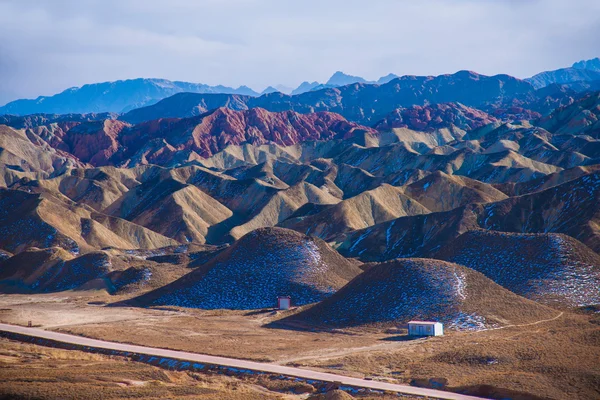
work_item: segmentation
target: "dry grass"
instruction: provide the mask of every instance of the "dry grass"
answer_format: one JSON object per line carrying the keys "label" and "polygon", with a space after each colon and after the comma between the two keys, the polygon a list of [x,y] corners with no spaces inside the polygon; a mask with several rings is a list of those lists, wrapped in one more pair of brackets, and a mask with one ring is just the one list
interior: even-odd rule
{"label": "dry grass", "polygon": [[[278,314],[222,310],[211,312],[181,309],[176,312],[144,309],[95,307],[86,305],[90,298],[62,295],[7,296],[0,298],[0,321],[25,324],[29,318],[44,327],[102,339],[202,353],[273,362],[359,377],[369,376],[374,379],[400,383],[427,383],[433,378],[451,388],[472,387],[489,396],[519,398],[515,393],[527,393],[550,399],[598,399],[600,392],[600,314],[581,314],[565,313],[558,319],[533,325],[509,327],[503,329],[463,333],[449,332],[445,337],[403,341],[404,331],[396,329],[383,332],[364,329],[343,330],[336,333],[267,329],[263,325],[285,315]],[[289,386],[291,382],[252,382],[270,393],[285,389],[290,394],[302,392],[303,386]],[[99,356],[80,353],[90,358],[81,363],[91,364],[98,363],[94,358]],[[164,371],[143,365],[135,371]],[[134,375],[125,375],[124,379],[141,380]],[[480,390],[479,385],[490,385],[487,392]],[[57,360],[68,365],[72,360]],[[77,368],[78,376],[85,370]],[[2,354],[2,364],[7,365]],[[160,385],[170,387],[168,382]]]}
{"label": "dry grass", "polygon": [[378,375],[406,383],[418,381],[421,385],[434,377],[446,382],[449,388],[487,386],[496,388],[496,396],[502,395],[515,399],[521,398],[517,393],[527,393],[530,399],[532,394],[549,399],[598,399],[600,395],[600,316],[565,314],[557,320],[530,326],[517,327],[473,333],[463,333],[425,340],[413,345],[384,352],[370,352],[323,359],[304,360],[294,363],[300,367],[325,368],[336,371],[341,370]]}
{"label": "dry grass", "polygon": [[[209,375],[187,371],[168,371],[152,366],[127,360],[126,358],[87,353],[81,351],[56,349],[29,344],[23,344],[5,339],[0,339],[0,399],[91,399],[183,399],[229,399],[233,400],[284,399],[351,399],[355,397],[337,390],[320,395],[312,385],[292,380],[280,380],[264,375],[239,378],[221,375]],[[371,399],[384,400],[399,397],[382,395],[360,395],[360,399],[367,400]],[[417,399],[410,396],[402,399]]]}
{"label": "dry grass", "polygon": [[32,345],[26,345],[0,339],[0,398],[21,399],[105,399],[128,399],[132,398],[161,399],[189,398],[198,399],[281,399],[282,395],[230,377],[220,376],[208,376],[184,372],[166,371],[152,366],[128,361],[124,358],[110,357],[76,351],[61,350]]}

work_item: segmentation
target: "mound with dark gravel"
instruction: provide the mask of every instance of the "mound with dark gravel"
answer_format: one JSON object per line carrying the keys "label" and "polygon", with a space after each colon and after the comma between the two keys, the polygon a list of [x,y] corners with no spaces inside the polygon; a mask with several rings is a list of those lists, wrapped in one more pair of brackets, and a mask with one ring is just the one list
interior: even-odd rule
{"label": "mound with dark gravel", "polygon": [[320,301],[330,296],[361,272],[360,268],[341,256],[322,241],[290,230],[279,228],[262,228],[249,233],[211,260],[180,279],[164,287],[132,300],[132,304],[140,306],[167,305],[211,309],[254,309],[272,307],[276,304],[277,296],[286,295],[291,296],[293,305],[302,305]]}
{"label": "mound with dark gravel", "polygon": [[432,259],[397,259],[365,268],[365,272],[354,279],[334,295],[313,307],[280,321],[285,324],[323,327],[321,328],[371,326],[375,327],[398,326],[412,320],[426,320],[443,322],[446,329],[467,330],[478,330],[515,324],[532,322],[554,317],[558,312],[519,296],[501,287],[480,273],[460,265]]}
{"label": "mound with dark gravel", "polygon": [[103,290],[110,294],[141,293],[161,287],[179,278],[189,270],[186,264],[176,265],[161,265],[138,256],[126,254],[119,250],[98,251],[78,256],[58,247],[44,249],[30,248],[5,260],[0,260],[0,293],[40,293],[57,292],[69,290]]}
{"label": "mound with dark gravel", "polygon": [[102,252],[89,253],[79,257],[75,257],[70,253],[58,247],[44,249],[32,248],[18,254],[0,263],[0,282],[16,291],[51,292],[68,290],[76,288],[92,280],[100,278],[110,272],[111,268],[109,257],[106,253]]}
{"label": "mound with dark gravel", "polygon": [[461,264],[480,272],[502,286],[524,297],[555,307],[578,307],[596,304],[600,304],[600,256],[582,243],[572,237],[561,234],[521,234],[479,230],[465,233],[444,247],[437,253],[436,258]]}

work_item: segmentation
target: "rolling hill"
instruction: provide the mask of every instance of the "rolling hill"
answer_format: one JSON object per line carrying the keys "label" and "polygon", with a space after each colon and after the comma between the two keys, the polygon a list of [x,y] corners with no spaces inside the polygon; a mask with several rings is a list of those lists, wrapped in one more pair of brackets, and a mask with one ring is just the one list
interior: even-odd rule
{"label": "rolling hill", "polygon": [[329,298],[310,308],[285,319],[279,323],[295,326],[311,326],[324,328],[341,327],[372,327],[379,328],[404,326],[409,320],[431,320],[443,322],[446,328],[452,330],[478,330],[534,321],[556,315],[555,311],[518,296],[496,284],[480,273],[459,265],[431,259],[399,259],[371,266],[362,274],[358,276]]}
{"label": "rolling hill", "polygon": [[133,305],[167,305],[211,309],[227,308],[232,309],[253,309],[275,307],[278,296],[289,295],[294,305],[314,303],[332,295],[336,291],[361,272],[359,268],[339,255],[324,242],[289,230],[278,228],[262,228],[247,234],[208,262],[173,283],[130,301]]}
{"label": "rolling hill", "polygon": [[465,233],[441,249],[434,257],[460,264],[481,272],[495,282],[519,295],[556,308],[581,307],[600,303],[600,256],[575,239],[564,234],[529,234],[474,230]]}

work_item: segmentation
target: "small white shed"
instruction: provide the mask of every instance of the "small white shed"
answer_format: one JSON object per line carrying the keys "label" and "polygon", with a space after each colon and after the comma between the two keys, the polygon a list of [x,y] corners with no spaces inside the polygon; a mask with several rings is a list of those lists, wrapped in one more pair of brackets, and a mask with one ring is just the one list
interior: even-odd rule
{"label": "small white shed", "polygon": [[289,296],[279,296],[278,299],[278,309],[283,310],[287,310],[291,308],[291,297]]}
{"label": "small white shed", "polygon": [[425,321],[408,321],[408,334],[412,336],[443,336],[443,324],[439,322]]}

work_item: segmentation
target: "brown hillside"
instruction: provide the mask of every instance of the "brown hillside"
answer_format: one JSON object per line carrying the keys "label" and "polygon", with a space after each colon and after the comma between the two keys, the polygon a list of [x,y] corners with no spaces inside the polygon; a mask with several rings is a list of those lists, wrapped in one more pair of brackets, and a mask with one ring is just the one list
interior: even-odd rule
{"label": "brown hillside", "polygon": [[101,211],[110,205],[132,188],[140,184],[139,180],[142,173],[142,168],[134,169],[119,169],[112,167],[104,167],[89,169],[74,169],[67,171],[63,174],[53,178],[33,180],[23,179],[11,185],[11,189],[18,189],[34,193],[41,193],[48,192],[57,197],[63,196],[77,203],[87,205],[97,211]]}
{"label": "brown hillside", "polygon": [[66,152],[55,149],[42,140],[36,137],[29,138],[23,131],[18,131],[4,125],[0,125],[0,165],[3,169],[6,168],[12,169],[18,172],[38,172],[46,174],[50,174],[56,171],[63,171],[69,168],[85,165],[74,156]]}
{"label": "brown hillside", "polygon": [[448,211],[470,203],[484,203],[498,201],[508,197],[504,194],[490,185],[465,177],[447,175],[441,171],[437,171],[422,179],[405,187],[404,193],[434,212]]}
{"label": "brown hillside", "polygon": [[467,266],[484,274],[495,282],[521,296],[556,307],[578,307],[596,304],[600,304],[600,256],[577,240],[563,234],[521,234],[476,230],[465,233],[441,249],[434,257]]}
{"label": "brown hillside", "polygon": [[351,198],[345,200],[316,214],[286,220],[279,225],[291,229],[328,240],[343,233],[367,227],[403,216],[426,214],[431,212],[418,202],[405,195],[401,189],[384,184],[377,188],[369,191],[365,191]]}
{"label": "brown hillside", "polygon": [[31,194],[16,190],[0,189],[0,247],[14,253],[22,251],[29,247],[47,248],[52,247],[61,247],[75,254],[88,252],[106,247],[113,247],[127,249],[144,247],[154,248],[177,244],[178,242],[125,220],[98,213],[84,206],[80,207],[72,203],[65,203],[51,196]]}
{"label": "brown hillside", "polygon": [[263,228],[249,233],[204,265],[178,280],[164,287],[132,300],[133,304],[142,306],[155,305],[169,305],[210,309],[252,309],[274,307],[278,296],[285,295],[291,296],[293,305],[301,305],[319,301],[329,296],[361,272],[359,268],[339,255],[321,240],[312,238],[293,231],[279,228]]}
{"label": "brown hillside", "polygon": [[257,210],[248,222],[239,225],[232,229],[230,233],[233,238],[237,239],[257,228],[268,227],[274,226],[283,221],[294,213],[298,209],[304,205],[309,203],[323,205],[335,204],[339,202],[339,199],[333,196],[327,191],[317,187],[309,183],[303,182],[287,189],[277,192],[264,206]]}
{"label": "brown hillside", "polygon": [[364,261],[383,261],[397,258],[414,257],[426,257],[432,254],[442,246],[466,231],[479,228],[477,217],[481,206],[476,204],[458,208],[451,211],[404,217],[372,226],[365,229],[349,232],[336,237],[332,241],[339,252],[346,257],[357,257]]}
{"label": "brown hillside", "polygon": [[106,213],[128,220],[183,243],[188,242],[205,243],[208,229],[232,216],[232,212],[220,203],[203,192],[195,186],[186,185],[172,179],[165,179],[160,181],[151,180],[129,191],[122,197],[114,202],[107,208]]}
{"label": "brown hillside", "polygon": [[46,249],[30,248],[12,257],[0,262],[0,291],[7,293],[38,293],[55,292],[76,289],[82,290],[86,289],[103,290],[111,294],[144,292],[163,285],[182,276],[186,271],[185,266],[159,267],[156,263],[129,256],[116,250],[94,252],[83,255],[77,257],[63,249],[54,247]]}
{"label": "brown hillside", "polygon": [[401,257],[429,257],[441,248],[465,232],[481,228],[494,231],[509,232],[542,233],[549,232],[566,234],[579,240],[596,252],[600,252],[600,234],[598,229],[600,173],[595,172],[545,190],[492,203],[472,204],[446,212],[408,217],[403,217],[367,228],[340,235],[332,240],[340,252],[347,257],[358,257],[366,261],[381,261]]}
{"label": "brown hillside", "polygon": [[402,325],[411,320],[439,321],[444,323],[446,329],[463,330],[478,330],[534,321],[549,318],[558,314],[556,311],[516,295],[498,285],[480,273],[459,265],[431,259],[397,259],[373,266],[355,278],[331,297],[306,310],[287,318],[282,322],[331,328],[336,327],[370,326],[385,327]]}

